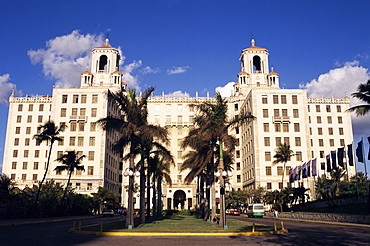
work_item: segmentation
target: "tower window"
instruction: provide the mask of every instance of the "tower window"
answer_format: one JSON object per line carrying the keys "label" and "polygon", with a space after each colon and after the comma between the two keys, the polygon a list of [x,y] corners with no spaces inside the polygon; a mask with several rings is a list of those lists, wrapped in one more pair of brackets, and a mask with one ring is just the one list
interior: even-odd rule
{"label": "tower window", "polygon": [[108,60],[106,55],[102,55],[101,57],[100,55],[99,64],[99,71],[108,71],[106,70],[107,66],[107,60]]}
{"label": "tower window", "polygon": [[254,72],[260,72],[261,70],[261,60],[259,56],[254,56],[253,59],[253,64]]}

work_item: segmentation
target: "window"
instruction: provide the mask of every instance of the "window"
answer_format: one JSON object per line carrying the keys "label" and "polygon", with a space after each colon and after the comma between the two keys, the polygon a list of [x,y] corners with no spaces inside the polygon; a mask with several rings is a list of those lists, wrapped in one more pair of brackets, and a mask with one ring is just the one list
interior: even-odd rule
{"label": "window", "polygon": [[39,158],[40,152],[40,150],[35,150],[34,155],[35,158]]}
{"label": "window", "polygon": [[340,146],[344,146],[345,144],[345,143],[344,139],[340,139]]}
{"label": "window", "polygon": [[84,144],[84,137],[78,137],[78,144],[77,142],[78,146],[83,146]]}
{"label": "window", "polygon": [[19,146],[19,138],[15,138],[14,141],[14,146]]}
{"label": "window", "polygon": [[297,95],[292,95],[292,104],[298,104],[298,99]]}
{"label": "window", "polygon": [[64,144],[64,136],[60,136],[59,138],[61,139],[58,141],[58,146],[63,146]]}
{"label": "window", "polygon": [[23,164],[22,169],[25,170],[27,169],[28,163],[29,162],[23,162]]}
{"label": "window", "polygon": [[182,158],[182,151],[177,151],[177,158]]}
{"label": "window", "polygon": [[267,182],[266,188],[269,190],[273,189],[272,188],[272,183],[271,182]]}
{"label": "window", "polygon": [[300,127],[299,123],[294,123],[294,132],[300,132]]}
{"label": "window", "polygon": [[280,123],[276,123],[274,124],[275,130],[275,132],[280,132],[281,130],[281,128]]}
{"label": "window", "polygon": [[282,116],[288,116],[287,109],[282,109]]}
{"label": "window", "polygon": [[333,128],[329,127],[331,128],[328,128],[328,133],[329,135],[333,135]]}
{"label": "window", "polygon": [[323,123],[322,122],[321,116],[317,116],[317,123],[319,124]]}
{"label": "window", "polygon": [[290,166],[286,166],[286,173],[284,174],[289,175],[289,172],[291,168]]}
{"label": "window", "polygon": [[293,109],[293,117],[295,118],[299,118],[299,113],[298,109]]}
{"label": "window", "polygon": [[289,137],[284,137],[284,142],[286,145],[290,145],[290,142]]}
{"label": "window", "polygon": [[26,127],[26,134],[31,134],[31,127]]}
{"label": "window", "polygon": [[273,104],[278,104],[279,103],[278,99],[278,95],[273,95]]}
{"label": "window", "polygon": [[72,116],[77,116],[78,110],[77,108],[72,108]]}
{"label": "window", "polygon": [[295,146],[301,146],[301,138],[299,137],[295,137]]}
{"label": "window", "polygon": [[[183,106],[182,104],[178,104],[178,108],[177,106],[178,112],[182,112]],[[237,104],[236,103],[236,105],[237,105]]]}
{"label": "window", "polygon": [[178,115],[177,120],[178,124],[182,124],[182,115]]}
{"label": "window", "polygon": [[265,152],[265,161],[271,161],[271,152]]}
{"label": "window", "polygon": [[15,134],[20,134],[20,127],[16,127],[15,132]]}
{"label": "window", "polygon": [[320,151],[319,153],[319,157],[322,158],[324,158],[324,151]]}
{"label": "window", "polygon": [[70,130],[71,132],[75,132],[77,127],[77,122],[75,121],[71,121],[70,126]]}
{"label": "window", "polygon": [[67,109],[65,108],[61,108],[60,118],[61,117],[66,117],[66,113]]}
{"label": "window", "polygon": [[86,114],[86,108],[80,108],[80,116],[85,116]]}
{"label": "window", "polygon": [[32,123],[32,116],[31,115],[27,117],[27,123]]}
{"label": "window", "polygon": [[71,102],[76,103],[78,103],[79,99],[78,101],[79,97],[78,95],[73,95],[73,101]]}
{"label": "window", "polygon": [[270,138],[269,137],[265,137],[264,140],[264,146],[270,146]]}
{"label": "window", "polygon": [[41,116],[38,116],[38,123],[42,123],[43,119],[43,118],[42,114]]}
{"label": "window", "polygon": [[278,117],[279,115],[279,109],[274,109],[274,117]]}
{"label": "window", "polygon": [[89,140],[89,146],[95,146],[95,137],[90,137]]}
{"label": "window", "polygon": [[316,105],[316,112],[321,112],[320,105]]}
{"label": "window", "polygon": [[76,138],[74,137],[70,137],[69,146],[75,146],[75,142]]}
{"label": "window", "polygon": [[323,139],[319,139],[319,145],[320,147],[324,146],[323,141]]}
{"label": "window", "polygon": [[278,176],[283,175],[283,167],[277,167],[277,174],[280,175]]}
{"label": "window", "polygon": [[331,116],[327,116],[327,120],[329,124],[332,124],[332,117]]}
{"label": "window", "polygon": [[33,180],[36,181],[37,179],[38,174],[37,176],[37,174],[33,174]]}
{"label": "window", "polygon": [[84,122],[80,122],[79,125],[79,131],[82,132],[83,132],[85,127],[85,123]]}
{"label": "window", "polygon": [[268,102],[267,95],[263,95],[262,98],[262,104],[267,104]]}
{"label": "window", "polygon": [[16,174],[11,174],[11,179],[14,180],[15,180],[16,176]]}
{"label": "window", "polygon": [[277,147],[281,145],[281,137],[276,137],[275,139],[276,145]]}
{"label": "window", "polygon": [[326,105],[326,112],[331,112],[331,106],[330,105]]}
{"label": "window", "polygon": [[97,108],[92,108],[91,111],[91,117],[97,117]]}
{"label": "window", "polygon": [[340,124],[344,123],[343,122],[342,116],[338,116],[338,123]]}
{"label": "window", "polygon": [[344,135],[344,131],[343,128],[339,128],[339,135]]}
{"label": "window", "polygon": [[241,175],[237,175],[237,183],[240,183],[241,181]]}
{"label": "window", "polygon": [[319,129],[318,127],[318,135],[322,135],[323,133],[321,126]]}
{"label": "window", "polygon": [[263,118],[268,118],[268,109],[263,109]]}
{"label": "window", "polygon": [[92,103],[94,104],[98,103],[98,95],[97,94],[93,94],[92,97]]}
{"label": "window", "polygon": [[266,175],[268,176],[272,175],[271,168],[270,166],[266,166]]}
{"label": "window", "polygon": [[236,152],[236,158],[240,158],[240,151],[238,149]]}
{"label": "window", "polygon": [[33,104],[29,104],[28,111],[32,112],[33,110]]}
{"label": "window", "polygon": [[19,104],[18,107],[18,112],[21,112],[23,109],[23,104]]}
{"label": "window", "polygon": [[16,121],[17,123],[21,123],[22,116],[18,115],[20,116],[17,116],[17,120]]}
{"label": "window", "polygon": [[91,122],[90,125],[90,132],[95,132],[96,130],[96,122]]}
{"label": "window", "polygon": [[89,151],[88,154],[88,160],[90,161],[94,161],[94,151]]}
{"label": "window", "polygon": [[283,132],[289,132],[289,124],[287,123],[283,123]]}
{"label": "window", "polygon": [[295,155],[296,157],[296,161],[302,161],[302,152],[301,151],[297,151]]}
{"label": "window", "polygon": [[166,124],[170,124],[171,122],[171,115],[166,115]]}
{"label": "window", "polygon": [[265,123],[263,124],[264,126],[264,132],[269,132],[269,123]]}
{"label": "window", "polygon": [[337,108],[337,112],[341,112],[341,105],[337,105],[336,108]]}
{"label": "window", "polygon": [[18,150],[13,150],[13,157],[18,157]]}
{"label": "window", "polygon": [[287,104],[287,102],[286,95],[281,95],[281,104]]}
{"label": "window", "polygon": [[22,174],[22,180],[26,180],[27,178],[27,174]]}
{"label": "window", "polygon": [[240,132],[239,128],[240,127],[235,127],[235,134],[239,134],[239,130]]}
{"label": "window", "polygon": [[241,168],[240,162],[237,162],[236,165],[236,169],[238,172]]}
{"label": "window", "polygon": [[171,111],[171,104],[166,104],[166,111],[169,112]]}
{"label": "window", "polygon": [[67,103],[68,95],[62,95],[62,103]]}
{"label": "window", "polygon": [[39,166],[39,162],[34,162],[33,167],[34,170],[38,170]]}
{"label": "window", "polygon": [[329,145],[332,147],[334,147],[334,139],[329,139]]}
{"label": "window", "polygon": [[85,94],[83,95],[81,95],[81,103],[85,104],[87,100],[87,95]]}
{"label": "window", "polygon": [[[93,166],[89,166],[88,168],[87,166],[87,175],[92,176],[90,175],[94,175],[94,167]],[[92,187],[92,184],[91,185]]]}
{"label": "window", "polygon": [[39,110],[40,112],[44,111],[44,104],[39,104]]}
{"label": "window", "polygon": [[28,158],[29,156],[29,150],[24,150],[24,155],[23,156],[24,158]]}
{"label": "window", "polygon": [[16,169],[17,163],[18,162],[12,162],[12,169]]}

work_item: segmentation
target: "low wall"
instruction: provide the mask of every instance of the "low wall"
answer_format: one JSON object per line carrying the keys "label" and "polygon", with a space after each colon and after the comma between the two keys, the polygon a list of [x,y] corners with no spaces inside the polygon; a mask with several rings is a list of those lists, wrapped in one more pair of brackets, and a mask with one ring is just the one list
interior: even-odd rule
{"label": "low wall", "polygon": [[337,214],[332,214],[320,213],[316,214],[312,213],[313,214],[307,213],[294,213],[284,212],[278,214],[279,219],[280,218],[295,219],[308,220],[325,221],[338,222],[351,223],[366,224],[370,224],[370,215],[359,215]]}

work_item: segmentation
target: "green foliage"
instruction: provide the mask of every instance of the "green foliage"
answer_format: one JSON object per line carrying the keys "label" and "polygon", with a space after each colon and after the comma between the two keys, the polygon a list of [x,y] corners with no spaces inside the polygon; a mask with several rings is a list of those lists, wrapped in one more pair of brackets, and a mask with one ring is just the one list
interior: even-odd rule
{"label": "green foliage", "polygon": [[298,202],[299,203],[305,203],[307,198],[309,198],[309,196],[306,192],[310,190],[303,187],[295,188],[287,187],[279,191],[278,190],[270,191],[266,192],[266,193],[263,198],[265,203],[268,204],[273,204],[275,208],[280,208],[280,211],[284,211],[289,207]]}

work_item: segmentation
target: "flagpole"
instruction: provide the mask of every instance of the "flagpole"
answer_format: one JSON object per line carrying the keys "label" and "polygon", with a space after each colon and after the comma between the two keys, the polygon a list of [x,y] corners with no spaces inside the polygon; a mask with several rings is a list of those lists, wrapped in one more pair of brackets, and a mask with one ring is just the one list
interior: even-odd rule
{"label": "flagpole", "polygon": [[364,164],[366,178],[367,180],[367,174],[368,176],[367,172],[367,168],[366,161],[364,154],[365,153],[364,150],[364,146],[363,137],[361,137],[362,145],[362,152]]}

